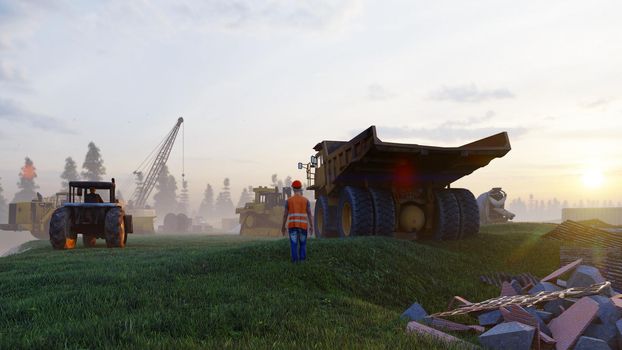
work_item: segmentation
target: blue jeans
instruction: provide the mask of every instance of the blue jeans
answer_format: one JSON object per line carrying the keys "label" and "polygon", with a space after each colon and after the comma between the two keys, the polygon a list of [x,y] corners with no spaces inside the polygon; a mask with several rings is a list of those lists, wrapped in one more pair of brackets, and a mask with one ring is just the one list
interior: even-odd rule
{"label": "blue jeans", "polygon": [[304,261],[306,257],[306,250],[307,230],[300,228],[289,228],[288,230],[289,234],[291,251],[291,261],[293,262]]}

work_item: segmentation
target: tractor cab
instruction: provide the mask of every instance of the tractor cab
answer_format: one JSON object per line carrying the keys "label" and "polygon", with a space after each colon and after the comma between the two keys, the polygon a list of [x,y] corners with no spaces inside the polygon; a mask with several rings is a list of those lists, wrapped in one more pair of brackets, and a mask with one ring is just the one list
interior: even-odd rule
{"label": "tractor cab", "polygon": [[[96,204],[108,204],[105,206],[110,206],[111,203],[116,207],[118,202],[115,197],[115,182],[113,178],[111,182],[85,181],[73,181],[69,182],[69,193],[68,191],[65,205],[72,203],[77,203],[89,205]],[[91,188],[94,188],[104,198],[104,203],[85,203],[85,197]]]}

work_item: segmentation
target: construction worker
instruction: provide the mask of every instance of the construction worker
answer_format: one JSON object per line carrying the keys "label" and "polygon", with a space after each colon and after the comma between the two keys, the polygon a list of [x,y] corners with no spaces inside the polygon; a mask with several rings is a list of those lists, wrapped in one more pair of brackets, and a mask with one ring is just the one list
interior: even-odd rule
{"label": "construction worker", "polygon": [[84,200],[85,203],[103,203],[103,201],[100,195],[96,193],[96,189],[93,187],[92,187],[88,189],[90,193],[86,194]]}
{"label": "construction worker", "polygon": [[292,187],[294,195],[289,198],[285,203],[285,208],[282,227],[282,235],[284,236],[286,232],[286,223],[287,225],[287,232],[289,233],[291,252],[291,258],[292,262],[304,261],[306,258],[306,246],[307,234],[313,234],[313,218],[311,212],[309,200],[302,195],[302,183],[298,179],[292,182]]}

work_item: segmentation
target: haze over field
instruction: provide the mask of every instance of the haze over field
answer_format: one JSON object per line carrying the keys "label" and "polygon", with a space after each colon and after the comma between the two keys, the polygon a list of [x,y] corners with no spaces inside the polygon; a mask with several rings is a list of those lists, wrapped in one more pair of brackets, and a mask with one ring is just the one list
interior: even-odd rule
{"label": "haze over field", "polygon": [[[71,156],[81,166],[89,141],[94,141],[101,150],[108,177],[116,177],[125,197],[130,197],[133,182],[131,173],[183,115],[185,122],[186,177],[189,181],[191,209],[197,209],[207,182],[218,192],[224,178],[230,177],[234,203],[244,186],[269,184],[271,174],[303,176],[296,168],[297,161],[307,161],[314,145],[323,139],[346,140],[375,123],[381,140],[436,145],[457,146],[500,131],[509,131],[513,151],[457,183],[477,194],[499,185],[513,198],[534,193],[541,198],[618,200],[622,199],[622,95],[622,58],[621,23],[622,3],[615,1],[503,1],[315,1],[223,0],[166,2],[118,1],[0,1],[0,182],[9,201],[17,190],[18,175],[27,155],[37,166],[39,191],[47,195],[59,190],[65,157]],[[171,173],[181,180],[181,134],[168,164]]]}

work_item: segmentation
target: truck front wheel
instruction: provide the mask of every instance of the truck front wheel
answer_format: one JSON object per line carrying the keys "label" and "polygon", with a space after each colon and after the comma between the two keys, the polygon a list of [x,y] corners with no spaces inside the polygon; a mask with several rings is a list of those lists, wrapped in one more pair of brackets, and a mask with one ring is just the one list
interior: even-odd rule
{"label": "truck front wheel", "polygon": [[323,195],[318,197],[315,205],[314,222],[314,232],[317,238],[327,238],[334,235],[336,230],[335,225],[335,210],[330,208],[328,198]]}
{"label": "truck front wheel", "polygon": [[436,240],[450,240],[459,238],[460,220],[460,212],[457,199],[451,191],[446,189],[442,189],[435,192],[436,207],[435,208],[434,235],[433,235]]}
{"label": "truck front wheel", "polygon": [[338,213],[337,226],[340,237],[349,237],[354,236],[369,235],[373,233],[373,210],[371,197],[368,191],[364,189],[351,186],[347,186],[342,191],[337,213]]}
{"label": "truck front wheel", "polygon": [[67,243],[70,238],[70,209],[62,207],[55,210],[50,220],[49,229],[49,237],[51,245],[55,249],[65,249]]}
{"label": "truck front wheel", "polygon": [[459,237],[460,239],[474,235],[479,232],[480,224],[479,220],[480,218],[479,210],[477,202],[473,194],[469,190],[460,188],[454,188],[450,190],[453,193],[457,200],[460,213],[460,222]]}
{"label": "truck front wheel", "polygon": [[125,241],[124,216],[124,212],[119,208],[113,208],[106,213],[105,224],[105,229],[106,243],[108,247],[116,247],[123,248],[125,245]]}

